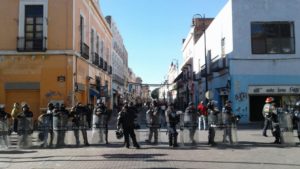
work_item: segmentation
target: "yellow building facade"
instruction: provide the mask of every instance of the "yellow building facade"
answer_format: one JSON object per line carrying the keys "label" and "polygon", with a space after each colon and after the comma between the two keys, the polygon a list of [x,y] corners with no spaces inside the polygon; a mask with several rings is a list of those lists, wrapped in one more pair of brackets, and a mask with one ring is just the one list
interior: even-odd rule
{"label": "yellow building facade", "polygon": [[6,111],[10,111],[14,102],[24,102],[28,103],[36,119],[42,110],[46,109],[48,102],[55,102],[65,103],[67,107],[71,107],[80,102],[84,104],[90,103],[94,104],[97,98],[101,97],[108,105],[111,109],[111,54],[112,34],[100,10],[99,4],[97,0],[0,0],[0,7],[0,104],[6,104]]}

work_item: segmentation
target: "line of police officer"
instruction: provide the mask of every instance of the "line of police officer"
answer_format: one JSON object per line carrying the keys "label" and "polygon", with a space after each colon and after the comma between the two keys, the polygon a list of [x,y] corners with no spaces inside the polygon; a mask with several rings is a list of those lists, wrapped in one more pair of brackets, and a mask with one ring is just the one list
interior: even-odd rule
{"label": "line of police officer", "polygon": [[[87,130],[89,128],[87,108],[80,103],[73,107],[70,112],[66,109],[64,104],[55,104],[49,103],[47,111],[38,118],[38,140],[41,142],[40,147],[61,147],[70,144],[70,140],[66,140],[68,134],[73,131],[76,146],[78,146],[83,142],[85,146],[89,146]],[[200,114],[194,107],[192,101],[184,112],[175,110],[172,103],[168,105],[168,109],[165,112],[166,121],[168,125],[168,131],[169,146],[178,147],[177,138],[179,134],[176,129],[179,125],[180,133],[180,141],[183,145],[194,146],[199,140],[199,134],[197,130],[198,124],[198,117]],[[208,119],[208,144],[213,146],[217,143],[228,143],[233,144],[237,142],[236,126],[240,117],[233,114],[230,101],[227,101],[221,112],[219,110],[217,104],[214,100],[209,100],[207,105]],[[266,125],[272,124],[273,128],[273,134],[275,138],[275,143],[287,143],[292,142],[293,137],[290,119],[296,118],[298,125],[298,136],[300,140],[300,102],[297,102],[293,117],[292,115],[281,109],[276,109],[272,103],[274,98],[267,98],[263,111],[265,117],[267,118]],[[117,122],[117,137],[121,139],[124,134],[124,143],[128,149],[130,146],[130,136],[134,147],[140,148],[134,130],[136,127],[136,119],[138,112],[132,103],[125,102],[124,106],[118,115]],[[104,143],[108,144],[108,123],[110,115],[105,105],[101,100],[97,100],[97,104],[93,110],[92,139],[93,144]],[[19,138],[18,145],[23,148],[30,147],[32,138],[33,129],[32,120],[33,114],[29,109],[28,104],[23,104],[21,112],[14,116],[14,122],[17,122],[16,128]],[[147,125],[149,129],[147,136],[146,142],[150,144],[154,135],[154,144],[158,144],[161,125],[159,116],[161,111],[155,99],[146,113]],[[4,111],[4,107],[0,107],[0,145],[8,146],[9,122],[10,115]],[[81,131],[81,138],[79,134]]]}
{"label": "line of police officer", "polygon": [[[92,142],[95,144],[101,143],[104,134],[106,144],[108,144],[108,122],[110,114],[103,102],[97,99],[97,104],[93,110],[91,110],[79,103],[68,111],[64,104],[58,104],[49,103],[46,111],[41,114],[38,118],[37,128],[33,127],[33,114],[30,110],[29,105],[25,103],[21,105],[21,109],[18,108],[19,103],[15,103],[11,115],[5,111],[4,105],[0,105],[0,148],[8,148],[10,144],[8,136],[13,132],[10,128],[10,118],[13,117],[13,131],[17,133],[18,139],[18,147],[23,148],[28,148],[32,146],[33,133],[34,129],[37,129],[37,143],[39,143],[41,147],[62,147],[68,144],[74,144],[78,146],[83,142],[84,146],[89,146],[87,131],[91,126],[88,119],[89,111],[94,114],[92,136]],[[74,139],[66,139],[71,137],[66,135],[73,133]]]}
{"label": "line of police officer", "polygon": [[300,101],[296,102],[295,107],[295,109],[281,108],[276,108],[275,105],[274,101],[275,101],[273,97],[269,97],[265,99],[265,104],[262,111],[263,117],[265,118],[262,136],[268,137],[267,133],[267,129],[270,128],[273,136],[275,137],[275,139],[274,143],[277,144],[285,143],[286,144],[293,144],[295,143],[294,138],[293,131],[295,123],[297,127],[297,131],[299,140],[300,140]]}

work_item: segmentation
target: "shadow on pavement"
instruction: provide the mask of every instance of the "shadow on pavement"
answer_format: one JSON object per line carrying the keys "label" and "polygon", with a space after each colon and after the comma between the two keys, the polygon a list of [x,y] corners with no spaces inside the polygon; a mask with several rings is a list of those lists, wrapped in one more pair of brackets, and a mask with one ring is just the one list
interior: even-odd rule
{"label": "shadow on pavement", "polygon": [[35,153],[38,151],[33,151],[19,150],[3,150],[5,151],[0,151],[0,154],[26,154],[31,153]]}
{"label": "shadow on pavement", "polygon": [[167,156],[167,154],[150,154],[139,153],[135,154],[105,154],[101,155],[105,158],[110,159],[131,159],[129,160],[136,159],[146,159],[153,158],[159,156],[159,157],[163,156]]}

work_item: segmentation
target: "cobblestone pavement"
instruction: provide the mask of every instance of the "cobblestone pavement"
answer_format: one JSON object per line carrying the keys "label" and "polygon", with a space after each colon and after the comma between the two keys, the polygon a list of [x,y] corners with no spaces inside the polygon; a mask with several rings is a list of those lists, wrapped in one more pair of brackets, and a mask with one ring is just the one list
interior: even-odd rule
{"label": "cobblestone pavement", "polygon": [[[167,144],[166,129],[160,132],[160,145],[149,145],[144,143],[146,136],[147,130],[140,130],[138,133],[141,145],[141,149],[136,149],[132,148],[128,149],[123,147],[122,140],[116,140],[113,129],[109,131],[109,145],[92,145],[89,147],[78,147],[71,146],[66,148],[52,149],[41,149],[37,147],[30,149],[17,149],[15,146],[7,150],[0,150],[0,169],[8,168],[11,169],[52,169],[56,168],[61,169],[85,169],[108,168],[115,168],[119,169],[128,168],[165,168],[170,169],[177,168],[220,169],[218,168],[243,169],[264,169],[269,168],[300,169],[300,148],[299,144],[295,146],[287,146],[270,144],[274,141],[274,137],[262,137],[260,129],[244,128],[238,131],[239,141],[238,145],[218,145],[214,147],[207,146],[207,131],[199,131],[199,142],[198,146],[188,147],[181,146],[175,149],[169,147]],[[70,140],[74,137],[71,132],[68,137]],[[295,141],[299,142],[296,137]],[[88,134],[91,135],[91,130]]]}

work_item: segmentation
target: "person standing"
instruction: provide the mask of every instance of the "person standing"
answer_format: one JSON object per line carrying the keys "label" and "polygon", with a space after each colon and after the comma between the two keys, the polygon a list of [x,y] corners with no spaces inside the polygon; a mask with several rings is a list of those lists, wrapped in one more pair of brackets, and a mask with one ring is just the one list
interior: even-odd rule
{"label": "person standing", "polygon": [[272,121],[271,116],[272,118],[272,113],[276,110],[274,104],[273,105],[274,101],[274,98],[273,97],[269,97],[267,98],[266,98],[262,113],[264,118],[264,125],[262,135],[266,137],[268,137],[267,134],[267,129],[270,128],[272,132],[273,130],[272,125]]}
{"label": "person standing", "polygon": [[103,102],[99,99],[97,101],[96,107],[94,109],[94,115],[98,117],[97,119],[98,121],[94,123],[94,127],[98,129],[99,129],[99,137],[101,143],[103,139],[103,132],[105,136],[105,143],[108,144],[108,126],[109,114],[107,110],[107,108]]}
{"label": "person standing", "polygon": [[296,120],[297,128],[297,132],[299,140],[300,142],[300,101],[297,101],[295,106],[296,108],[295,112],[294,113],[295,118]]}
{"label": "person standing", "polygon": [[202,100],[198,105],[198,107],[197,107],[199,115],[200,115],[199,120],[199,129],[202,130],[207,130],[207,118],[208,114],[207,112],[207,108],[204,104]]}
{"label": "person standing", "polygon": [[177,114],[174,108],[174,107],[173,103],[169,103],[169,105],[165,113],[166,120],[168,128],[168,132],[169,146],[178,147],[177,140],[178,132],[176,130],[176,126],[179,122],[180,120],[180,116],[178,115]]}
{"label": "person standing", "polygon": [[71,114],[72,119],[73,117],[73,128],[74,134],[76,141],[76,145],[79,146],[80,144],[79,134],[79,130],[81,131],[84,141],[85,146],[89,146],[87,135],[87,122],[86,118],[87,112],[86,108],[80,103],[79,103],[72,109]]}
{"label": "person standing", "polygon": [[232,134],[231,129],[232,129],[232,125],[233,121],[232,121],[234,116],[232,112],[231,101],[227,100],[222,110],[222,113],[224,129],[223,142],[227,142],[226,141],[227,136],[229,139],[229,143],[232,144],[233,144]]}
{"label": "person standing", "polygon": [[2,145],[0,144],[0,148],[5,147],[3,148],[8,148],[9,144],[8,139],[9,121],[9,120],[11,116],[6,112],[5,111],[5,105],[0,105],[0,143],[3,143]]}
{"label": "person standing", "polygon": [[25,103],[26,104],[22,105],[22,112],[19,114],[18,119],[18,131],[19,139],[18,143],[19,147],[24,148],[28,148],[30,147],[32,143],[32,139],[31,136],[33,132],[33,124],[32,122],[33,114],[30,110],[29,106]]}
{"label": "person standing", "polygon": [[217,107],[217,105],[216,101],[212,100],[210,100],[207,105],[208,119],[208,144],[212,146],[216,145],[215,140],[214,142],[215,135],[215,131],[218,126],[219,128],[218,123],[219,119],[218,118],[218,114],[220,113]]}
{"label": "person standing", "polygon": [[146,112],[147,118],[147,125],[149,128],[149,132],[148,139],[144,140],[148,143],[151,143],[152,137],[154,134],[154,144],[157,144],[158,142],[158,130],[160,127],[160,114],[159,107],[156,101],[154,100],[151,105],[150,109]]}
{"label": "person standing", "polygon": [[184,126],[188,128],[189,129],[189,133],[190,141],[194,144],[196,143],[195,138],[194,138],[197,126],[197,122],[198,116],[195,108],[193,102],[189,102],[188,106],[185,111],[184,114]]}
{"label": "person standing", "polygon": [[140,147],[141,146],[137,143],[136,136],[134,130],[134,121],[136,117],[136,116],[135,112],[129,111],[128,106],[128,104],[125,100],[124,105],[124,106],[122,109],[118,114],[117,123],[117,130],[123,129],[125,142],[126,147],[128,148],[130,147],[129,136],[131,137],[133,144],[133,146],[137,148],[138,150]]}
{"label": "person standing", "polygon": [[15,104],[14,102],[13,108],[11,112],[11,114],[13,121],[13,131],[17,133],[18,127],[18,118],[17,118],[18,116],[21,112],[20,104],[17,102]]}

